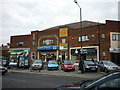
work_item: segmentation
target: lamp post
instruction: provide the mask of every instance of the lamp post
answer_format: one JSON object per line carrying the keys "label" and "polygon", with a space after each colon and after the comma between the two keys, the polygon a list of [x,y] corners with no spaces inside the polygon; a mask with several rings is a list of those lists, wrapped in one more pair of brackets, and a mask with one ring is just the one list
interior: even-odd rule
{"label": "lamp post", "polygon": [[78,0],[74,0],[74,1],[78,6],[80,10],[80,39],[81,43],[80,46],[81,44],[80,55],[79,68],[80,71],[81,69],[81,73],[84,72],[83,69],[83,62],[82,58],[83,60],[82,56],[83,52],[82,43],[82,10],[80,6],[77,1]]}

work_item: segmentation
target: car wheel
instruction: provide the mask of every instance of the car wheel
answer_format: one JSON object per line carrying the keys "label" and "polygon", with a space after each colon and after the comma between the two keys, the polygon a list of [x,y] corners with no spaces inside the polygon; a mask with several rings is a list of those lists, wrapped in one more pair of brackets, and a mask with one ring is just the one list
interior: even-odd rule
{"label": "car wheel", "polygon": [[105,67],[104,72],[107,73],[108,73],[108,71]]}

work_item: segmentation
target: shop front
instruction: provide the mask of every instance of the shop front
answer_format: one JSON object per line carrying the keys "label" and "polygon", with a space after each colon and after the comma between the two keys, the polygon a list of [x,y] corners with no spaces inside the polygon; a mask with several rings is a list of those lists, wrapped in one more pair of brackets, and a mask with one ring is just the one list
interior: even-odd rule
{"label": "shop front", "polygon": [[38,59],[42,59],[44,62],[48,62],[50,60],[58,60],[58,54],[59,46],[39,46],[41,47],[37,47],[37,51],[38,55],[37,53],[38,57],[37,55]]}
{"label": "shop front", "polygon": [[82,60],[91,60],[98,61],[99,59],[99,55],[98,57],[99,53],[98,55],[98,49],[96,48],[83,48],[82,52],[84,53],[81,54],[81,49],[79,48],[71,48],[70,51],[70,56],[71,60],[75,62],[79,62],[80,58],[80,54],[82,57]]}
{"label": "shop front", "polygon": [[111,58],[112,62],[116,63],[116,64],[120,65],[120,48],[110,48]]}
{"label": "shop front", "polygon": [[[25,63],[26,65],[26,60],[28,60],[28,59],[30,48],[18,48],[14,49],[9,49],[9,51],[8,51],[10,54],[10,61],[13,61],[18,63],[18,67],[24,67]],[[28,61],[27,64],[29,63]]]}

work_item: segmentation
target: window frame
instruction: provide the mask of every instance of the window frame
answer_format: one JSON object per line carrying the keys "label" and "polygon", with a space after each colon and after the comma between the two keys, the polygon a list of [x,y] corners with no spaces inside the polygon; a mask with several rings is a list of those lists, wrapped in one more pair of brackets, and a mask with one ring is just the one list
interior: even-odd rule
{"label": "window frame", "polygon": [[103,39],[107,38],[106,37],[105,33],[103,33],[102,36]]}
{"label": "window frame", "polygon": [[112,40],[115,41],[120,41],[120,34],[112,34]]}
{"label": "window frame", "polygon": [[24,46],[24,42],[17,42],[17,46]]}

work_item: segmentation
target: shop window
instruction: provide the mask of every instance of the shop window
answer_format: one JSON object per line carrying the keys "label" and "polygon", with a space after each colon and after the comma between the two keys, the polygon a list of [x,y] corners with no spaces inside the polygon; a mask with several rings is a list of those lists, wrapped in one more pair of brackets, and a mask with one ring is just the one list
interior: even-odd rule
{"label": "shop window", "polygon": [[18,41],[17,46],[23,46],[24,44],[24,42],[19,42]]}
{"label": "shop window", "polygon": [[116,41],[120,41],[120,34],[113,34],[112,36],[112,40]]}
{"label": "shop window", "polygon": [[54,43],[55,42],[51,39],[46,39],[48,40],[43,40],[43,45],[50,45]]}
{"label": "shop window", "polygon": [[102,34],[102,38],[105,38],[105,34]]}

